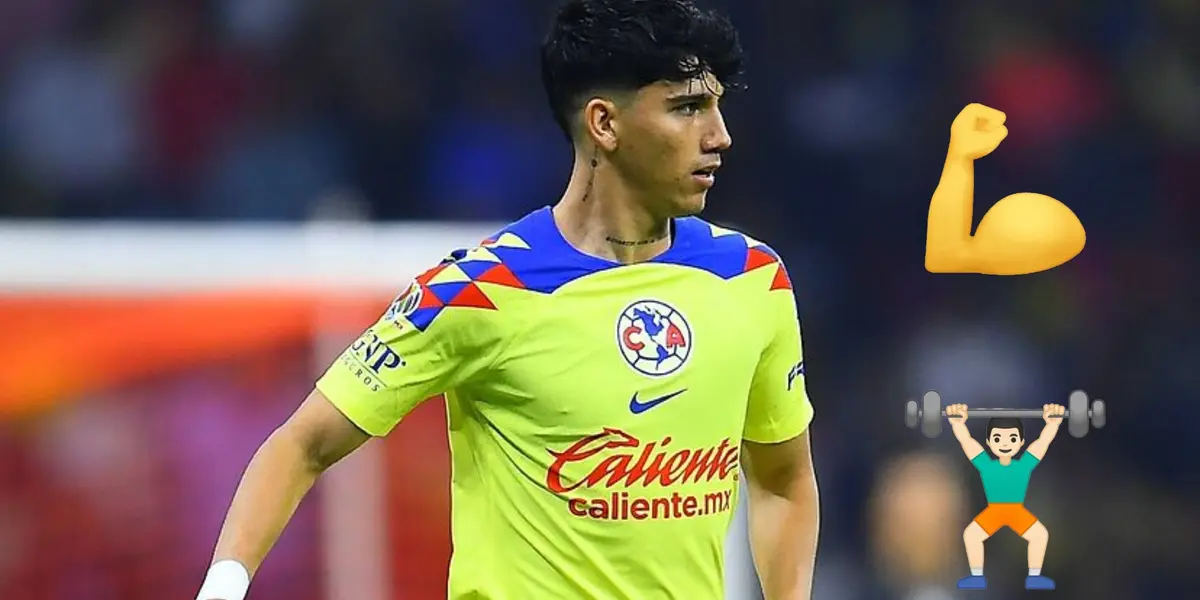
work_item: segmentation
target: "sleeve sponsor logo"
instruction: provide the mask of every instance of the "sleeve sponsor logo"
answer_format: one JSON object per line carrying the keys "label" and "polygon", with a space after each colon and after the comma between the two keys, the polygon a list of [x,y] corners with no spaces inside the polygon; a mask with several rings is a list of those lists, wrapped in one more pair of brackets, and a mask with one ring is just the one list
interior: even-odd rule
{"label": "sleeve sponsor logo", "polygon": [[787,375],[787,390],[791,391],[797,379],[805,376],[806,373],[804,361],[801,361],[790,369]]}
{"label": "sleeve sponsor logo", "polygon": [[377,393],[386,385],[379,380],[386,373],[404,367],[406,363],[402,357],[390,347],[372,330],[368,330],[365,334],[353,343],[347,351],[342,354],[341,362],[354,374],[356,378],[372,391]]}

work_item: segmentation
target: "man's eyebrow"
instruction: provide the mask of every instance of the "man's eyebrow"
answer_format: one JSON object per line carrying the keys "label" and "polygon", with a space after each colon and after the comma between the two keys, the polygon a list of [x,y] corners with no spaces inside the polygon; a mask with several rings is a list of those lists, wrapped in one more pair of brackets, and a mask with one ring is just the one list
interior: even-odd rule
{"label": "man's eyebrow", "polygon": [[719,100],[721,97],[710,92],[681,92],[676,94],[670,95],[667,97],[667,101],[683,103],[687,102],[706,101],[710,99],[715,99]]}

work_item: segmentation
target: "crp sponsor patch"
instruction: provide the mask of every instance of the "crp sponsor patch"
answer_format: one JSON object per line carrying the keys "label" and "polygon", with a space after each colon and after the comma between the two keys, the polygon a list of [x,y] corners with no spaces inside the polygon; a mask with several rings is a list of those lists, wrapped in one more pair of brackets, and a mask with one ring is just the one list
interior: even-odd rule
{"label": "crp sponsor patch", "polygon": [[406,365],[404,359],[381,339],[373,329],[367,331],[354,342],[342,355],[341,362],[354,373],[355,377],[372,391],[379,392],[384,386],[380,379],[388,372]]}

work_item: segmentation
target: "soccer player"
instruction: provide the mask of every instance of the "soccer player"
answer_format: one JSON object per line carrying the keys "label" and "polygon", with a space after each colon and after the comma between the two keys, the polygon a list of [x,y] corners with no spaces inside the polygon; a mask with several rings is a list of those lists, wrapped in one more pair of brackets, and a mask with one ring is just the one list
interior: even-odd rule
{"label": "soccer player", "polygon": [[818,529],[818,494],[807,432],[814,413],[806,393],[800,328],[790,279],[778,255],[762,242],[697,218],[730,140],[719,102],[740,74],[743,57],[730,22],[685,0],[569,0],[561,6],[541,48],[542,76],[554,117],[572,142],[576,164],[560,201],[525,216],[474,247],[458,250],[411,282],[383,315],[328,368],[301,407],[258,449],[234,497],[200,599],[241,600],[252,575],[319,474],[372,437],[388,435],[419,402],[444,393],[450,425],[453,551],[448,597],[501,600],[670,598],[698,600],[723,598],[723,547],[743,472],[748,481],[751,548],[767,600],[810,598]]}

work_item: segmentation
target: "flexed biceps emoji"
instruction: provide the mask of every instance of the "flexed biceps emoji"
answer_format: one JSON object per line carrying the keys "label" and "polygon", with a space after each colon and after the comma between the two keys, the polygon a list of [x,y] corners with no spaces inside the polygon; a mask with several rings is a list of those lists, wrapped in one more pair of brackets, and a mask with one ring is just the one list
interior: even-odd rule
{"label": "flexed biceps emoji", "polygon": [[970,104],[962,110],[952,123],[949,150],[941,178],[930,203],[925,260],[926,269],[933,273],[973,273],[995,275],[1022,275],[1048,270],[1066,263],[1082,251],[1086,236],[1083,226],[1071,209],[1052,197],[1034,193],[1016,193],[1001,199],[983,216],[975,234],[971,236],[974,196],[974,161],[993,152],[1007,135],[1004,112],[979,104]]}

